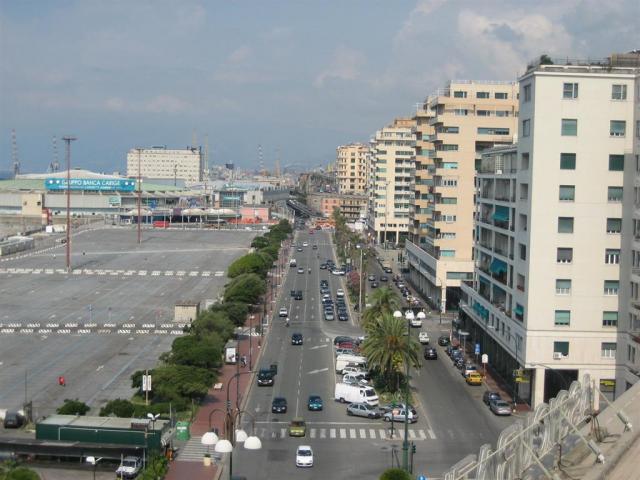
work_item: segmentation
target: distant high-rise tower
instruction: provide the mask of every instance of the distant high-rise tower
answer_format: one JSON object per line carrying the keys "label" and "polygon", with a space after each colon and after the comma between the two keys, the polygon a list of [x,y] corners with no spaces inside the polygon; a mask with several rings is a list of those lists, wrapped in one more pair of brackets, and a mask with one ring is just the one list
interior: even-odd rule
{"label": "distant high-rise tower", "polygon": [[11,133],[12,145],[12,153],[13,171],[14,177],[20,173],[20,164],[18,155],[18,151],[16,135],[15,129],[12,129]]}
{"label": "distant high-rise tower", "polygon": [[54,173],[59,171],[59,163],[57,147],[57,139],[55,135],[52,138],[52,146],[53,156],[52,161],[50,164],[50,169],[49,167],[50,172]]}
{"label": "distant high-rise tower", "polygon": [[274,174],[276,177],[280,177],[281,176],[280,159],[280,149],[278,146],[276,157],[274,169]]}

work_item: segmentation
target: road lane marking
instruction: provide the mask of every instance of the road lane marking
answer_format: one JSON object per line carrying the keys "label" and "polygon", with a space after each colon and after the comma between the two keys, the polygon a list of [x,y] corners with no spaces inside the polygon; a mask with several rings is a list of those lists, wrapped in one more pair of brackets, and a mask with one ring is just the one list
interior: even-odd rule
{"label": "road lane marking", "polygon": [[383,429],[379,430],[379,433],[380,439],[384,440],[386,438],[386,434],[385,430],[381,430]]}
{"label": "road lane marking", "polygon": [[324,368],[322,369],[313,370],[306,373],[309,375],[319,373],[320,373],[328,371],[328,368]]}
{"label": "road lane marking", "polygon": [[330,438],[336,438],[336,429],[332,428],[331,428],[329,432],[330,434]]}
{"label": "road lane marking", "polygon": [[346,429],[342,428],[340,430],[340,437],[344,439],[347,436]]}
{"label": "road lane marking", "polygon": [[317,429],[314,428],[310,429],[310,438],[314,439],[315,437],[316,439],[316,430]]}
{"label": "road lane marking", "polygon": [[436,436],[432,429],[429,428],[428,431],[429,437],[434,440],[436,439]]}
{"label": "road lane marking", "polygon": [[376,430],[374,429],[369,429],[369,435],[371,439],[376,439]]}
{"label": "road lane marking", "polygon": [[327,429],[323,428],[321,429],[320,430],[320,438],[322,439],[326,439],[326,430]]}
{"label": "road lane marking", "polygon": [[281,428],[280,432],[281,434],[281,438],[285,438],[286,434],[286,430],[285,428]]}
{"label": "road lane marking", "polygon": [[349,430],[349,434],[350,438],[357,438],[356,429],[352,429],[354,428],[350,429]]}
{"label": "road lane marking", "polygon": [[317,345],[309,348],[309,350],[314,350],[322,348],[326,348],[327,346],[327,344],[320,344],[322,345]]}
{"label": "road lane marking", "polygon": [[420,429],[419,432],[418,431],[421,440],[426,440],[426,435],[424,431],[425,430]]}
{"label": "road lane marking", "polygon": [[366,431],[365,429],[361,429],[359,430],[360,438],[367,438]]}
{"label": "road lane marking", "polygon": [[415,431],[413,429],[409,429],[408,431],[410,440],[411,439],[414,440],[417,438]]}

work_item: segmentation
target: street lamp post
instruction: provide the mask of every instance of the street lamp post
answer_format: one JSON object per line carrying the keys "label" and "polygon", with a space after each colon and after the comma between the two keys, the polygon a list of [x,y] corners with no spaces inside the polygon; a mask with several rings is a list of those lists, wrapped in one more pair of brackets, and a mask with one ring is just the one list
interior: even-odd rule
{"label": "street lamp post", "polygon": [[[405,400],[405,411],[404,436],[402,449],[403,451],[403,469],[407,472],[409,472],[409,452],[408,431],[409,417],[408,419],[409,407],[409,376],[410,368],[408,352],[411,333],[410,326],[410,322],[407,318],[406,322],[407,324],[407,342],[406,346],[407,350],[407,355],[405,358]],[[394,318],[403,318],[402,312],[398,310],[393,313]]]}

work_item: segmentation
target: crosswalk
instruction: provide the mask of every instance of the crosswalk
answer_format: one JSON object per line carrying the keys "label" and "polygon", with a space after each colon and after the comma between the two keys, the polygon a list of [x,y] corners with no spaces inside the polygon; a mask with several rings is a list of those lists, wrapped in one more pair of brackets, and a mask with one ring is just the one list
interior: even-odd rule
{"label": "crosswalk", "polygon": [[[177,271],[169,270],[154,270],[150,271],[146,270],[110,269],[73,269],[70,273],[75,276],[79,275],[94,276],[116,276],[129,277],[136,276],[143,277],[147,276],[158,277],[221,277],[225,275],[225,271],[201,271],[195,270],[191,271],[181,270]],[[37,275],[68,275],[67,269],[56,268],[20,268],[14,267],[12,268],[0,268],[0,275],[22,275],[26,274]]]}
{"label": "crosswalk", "polygon": [[[402,440],[404,436],[403,425],[395,425],[393,432],[390,427],[386,428],[358,427],[343,427],[307,428],[306,441],[312,444],[316,441],[336,441],[340,440],[351,441],[361,441],[368,440],[389,441]],[[201,437],[193,436],[178,453],[177,461],[202,461],[203,454],[207,453],[207,448],[201,442]],[[272,428],[256,428],[255,433],[263,442],[274,441],[280,441],[290,438],[287,429],[276,427]],[[410,441],[421,441],[436,440],[435,436],[429,429],[422,429],[408,428],[408,437]],[[213,458],[213,448],[210,452]]]}

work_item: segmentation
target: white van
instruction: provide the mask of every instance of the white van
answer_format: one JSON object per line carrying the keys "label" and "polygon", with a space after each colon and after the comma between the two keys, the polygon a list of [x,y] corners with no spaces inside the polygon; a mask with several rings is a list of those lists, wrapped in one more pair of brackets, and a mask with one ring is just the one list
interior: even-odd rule
{"label": "white van", "polygon": [[336,383],[334,398],[342,403],[365,403],[372,406],[377,406],[379,402],[378,397],[375,391],[372,387],[368,386],[348,385],[344,383]]}
{"label": "white van", "polygon": [[295,258],[294,258],[290,260],[289,265],[291,267],[295,267],[297,266],[297,262]]}
{"label": "white van", "polygon": [[366,369],[366,358],[362,356],[346,354],[341,354],[336,357],[336,364],[335,368],[336,372],[342,374],[344,368],[348,365],[355,365],[362,366],[363,369]]}

